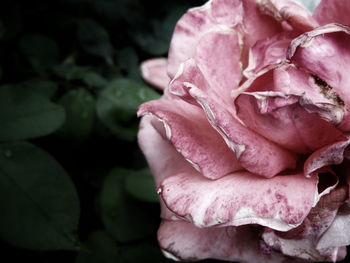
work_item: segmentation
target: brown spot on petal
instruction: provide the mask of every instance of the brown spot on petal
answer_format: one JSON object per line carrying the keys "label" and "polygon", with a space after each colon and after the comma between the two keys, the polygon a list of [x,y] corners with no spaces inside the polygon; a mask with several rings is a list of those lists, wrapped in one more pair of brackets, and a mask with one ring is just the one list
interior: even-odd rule
{"label": "brown spot on petal", "polygon": [[318,75],[311,74],[311,76],[314,80],[316,85],[317,84],[319,86],[321,94],[326,98],[333,101],[336,104],[340,106],[344,106],[345,104],[344,102],[337,93],[333,91],[333,87],[332,87],[326,82],[322,79],[317,76]]}

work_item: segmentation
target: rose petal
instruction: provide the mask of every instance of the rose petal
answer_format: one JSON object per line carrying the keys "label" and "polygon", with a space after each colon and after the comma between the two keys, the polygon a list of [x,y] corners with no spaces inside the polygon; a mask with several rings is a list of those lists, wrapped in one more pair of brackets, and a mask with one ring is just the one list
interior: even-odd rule
{"label": "rose petal", "polygon": [[348,73],[350,69],[350,51],[348,47],[350,40],[350,28],[342,25],[334,24],[328,24],[306,33],[293,40],[288,53],[288,58],[289,58],[300,67],[314,75],[315,77],[316,84],[318,84],[324,96],[333,101],[334,104],[341,106],[350,105],[350,94],[348,91],[348,84],[350,80],[350,76]]}
{"label": "rose petal", "polygon": [[235,101],[237,113],[238,117],[251,129],[256,131],[261,135],[270,140],[292,151],[303,154],[312,152],[326,145],[345,139],[341,132],[334,128],[332,124],[320,118],[314,113],[310,113],[299,104],[300,97],[293,95],[288,95],[277,92],[244,92]]}
{"label": "rose petal", "polygon": [[[211,124],[221,135],[231,150],[235,152],[239,162],[244,168],[253,173],[269,178],[288,168],[295,168],[296,156],[268,140],[248,129],[238,122],[234,116],[233,107],[233,103],[228,104],[227,99],[222,99],[221,95],[217,94],[214,89],[210,87],[203,75],[193,60],[188,60],[183,65],[183,69],[173,80],[169,86],[169,93],[194,104],[200,105],[204,110],[208,119]],[[264,152],[263,156],[260,152]]]}
{"label": "rose petal", "polygon": [[350,19],[349,15],[350,11],[350,2],[348,1],[334,0],[322,0],[315,10],[313,16],[320,25],[324,25],[330,23],[335,22],[347,25],[350,25]]}
{"label": "rose petal", "polygon": [[163,99],[149,102],[140,106],[138,113],[140,115],[151,113],[162,121],[167,128],[168,132],[167,136],[177,150],[199,171],[208,178],[213,179],[217,179],[233,171],[241,169],[236,157],[230,149],[226,146],[224,141],[210,125],[206,119],[204,113],[197,107],[179,100],[169,100]]}
{"label": "rose petal", "polygon": [[249,63],[248,67],[244,70],[243,74],[248,78],[254,77],[260,71],[264,68],[268,66],[277,64],[281,62],[286,59],[286,53],[288,49],[292,36],[292,35],[284,32],[276,35],[270,38],[258,41],[251,49],[249,55]]}
{"label": "rose petal", "polygon": [[167,65],[167,59],[165,58],[154,58],[145,61],[141,63],[141,71],[143,79],[149,83],[150,84],[160,89],[160,90],[164,90],[167,86],[169,84],[170,80],[169,75],[168,77],[166,69]]}
{"label": "rose petal", "polygon": [[323,196],[317,206],[311,210],[309,214],[302,224],[298,228],[285,232],[280,232],[269,230],[265,231],[262,236],[267,245],[282,252],[283,254],[308,260],[317,261],[331,261],[335,262],[337,259],[339,247],[343,245],[333,245],[321,247],[318,246],[318,240],[325,233],[336,217],[337,211],[339,207],[346,198],[346,190],[342,187],[331,192],[330,194]]}
{"label": "rose petal", "polygon": [[247,226],[240,227],[202,228],[198,228],[189,223],[181,221],[163,221],[158,232],[158,239],[161,247],[165,255],[173,259],[188,261],[200,260],[210,258],[231,261],[248,262],[275,263],[281,262],[285,263],[289,262],[288,259],[273,251],[269,254],[263,253],[259,247],[258,233]]}
{"label": "rose petal", "polygon": [[350,214],[338,214],[335,219],[327,230],[319,240],[317,244],[317,249],[322,250],[320,249],[325,249],[331,247],[337,247],[350,245],[350,231],[349,227],[350,223]]}
{"label": "rose petal", "polygon": [[[157,189],[159,185],[167,176],[182,172],[196,173],[195,169],[186,161],[180,153],[178,153],[170,142],[166,137],[165,133],[165,129],[161,121],[150,115],[142,117],[138,134],[138,142],[141,149],[145,156],[155,181]],[[161,218],[174,218],[174,214],[167,208],[162,200],[160,200],[161,206]],[[155,146],[158,149],[155,151]]]}
{"label": "rose petal", "polygon": [[221,0],[208,1],[204,6],[190,9],[177,23],[171,42],[168,57],[168,73],[171,78],[174,77],[181,63],[188,59],[193,57],[196,51],[196,47],[199,40],[207,33],[217,28],[232,28],[238,24],[242,23],[243,8],[241,1],[235,0],[231,1]]}
{"label": "rose petal", "polygon": [[273,17],[280,22],[285,21],[289,23],[293,27],[303,32],[311,30],[318,26],[318,24],[308,12],[303,7],[292,1],[288,0],[259,0],[259,6],[262,12]]}
{"label": "rose petal", "polygon": [[241,51],[237,32],[231,29],[225,31],[221,30],[217,32],[210,32],[201,38],[198,44],[194,60],[207,81],[210,88],[224,100],[228,104],[232,103],[231,96],[231,91],[236,89],[241,78],[240,59]]}
{"label": "rose petal", "polygon": [[350,139],[346,139],[348,140],[343,140],[326,146],[316,151],[312,154],[309,156],[304,165],[304,173],[306,177],[310,177],[315,172],[319,169],[326,166],[332,165],[336,165],[341,164],[344,159],[344,152],[350,143]]}
{"label": "rose petal", "polygon": [[297,68],[294,64],[282,63],[277,65],[273,65],[272,68],[268,68],[266,72],[261,71],[252,79],[246,82],[236,93],[244,91],[255,92],[265,91],[274,92],[280,92],[287,95],[295,95],[300,97],[299,104],[306,110],[311,113],[316,113],[321,118],[335,125],[345,122],[344,113],[347,110],[342,106],[336,105],[333,99],[325,94],[322,88],[317,84],[318,80],[318,77]]}
{"label": "rose petal", "polygon": [[317,186],[317,178],[315,177],[308,179],[301,174],[279,176],[269,179],[264,178],[245,172],[236,172],[214,181],[211,181],[199,175],[187,173],[182,173],[166,178],[161,184],[159,190],[160,195],[169,209],[179,216],[187,220],[200,227],[206,227],[216,225],[227,226],[231,225],[236,226],[248,224],[258,224],[282,231],[286,231],[294,228],[301,223],[308,214],[314,202]]}

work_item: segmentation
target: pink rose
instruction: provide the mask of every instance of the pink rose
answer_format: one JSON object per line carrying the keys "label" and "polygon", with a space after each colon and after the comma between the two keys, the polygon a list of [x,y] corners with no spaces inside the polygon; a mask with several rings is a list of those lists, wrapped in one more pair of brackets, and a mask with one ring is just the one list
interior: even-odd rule
{"label": "pink rose", "polygon": [[294,2],[286,0],[213,0],[201,7],[190,9],[177,23],[172,40],[168,58],[153,59],[143,63],[142,70],[145,79],[165,91],[161,99],[148,102],[140,106],[138,113],[142,118],[138,138],[153,174],[161,200],[163,221],[158,232],[159,243],[166,256],[183,260],[198,260],[209,258],[245,262],[286,262],[306,259],[310,261],[338,261],[346,257],[346,245],[350,244],[350,210],[349,193],[350,171],[350,27],[350,0],[323,0],[312,15]]}

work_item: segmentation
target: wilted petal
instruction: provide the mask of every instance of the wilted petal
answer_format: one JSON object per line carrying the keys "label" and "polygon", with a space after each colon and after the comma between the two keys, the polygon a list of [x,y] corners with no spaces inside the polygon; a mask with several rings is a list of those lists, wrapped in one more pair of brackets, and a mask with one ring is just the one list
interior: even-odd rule
{"label": "wilted petal", "polygon": [[249,63],[248,67],[244,71],[244,75],[248,78],[254,77],[258,73],[263,69],[268,66],[277,64],[281,62],[286,59],[286,53],[288,49],[291,40],[292,34],[282,33],[274,36],[270,38],[258,41],[251,49],[249,55]]}
{"label": "wilted petal", "polygon": [[303,32],[311,30],[319,25],[314,18],[310,15],[306,9],[294,2],[289,0],[260,0],[259,2],[260,8],[262,12],[273,17],[278,21],[281,22],[285,21],[289,23],[292,27],[299,30]]}
{"label": "wilted petal", "polygon": [[317,114],[309,112],[300,105],[300,96],[289,95],[279,92],[247,92],[242,94],[235,100],[237,115],[248,127],[268,139],[288,149],[298,153],[310,153],[326,145],[345,139],[341,132],[336,129],[332,124],[320,118]]}
{"label": "wilted petal", "polygon": [[334,245],[319,247],[319,239],[323,237],[323,234],[328,232],[330,226],[336,217],[338,209],[344,201],[346,197],[346,190],[343,188],[339,188],[322,197],[317,206],[312,209],[307,217],[302,224],[295,229],[285,232],[280,232],[266,229],[262,236],[267,245],[282,252],[283,254],[308,260],[317,261],[336,261],[338,257],[338,249],[343,245],[337,245],[333,242]]}
{"label": "wilted petal", "polygon": [[145,61],[141,63],[141,71],[143,79],[149,83],[150,84],[162,90],[166,88],[170,81],[170,79],[167,73],[166,66],[167,68],[167,59],[165,58],[153,58],[155,59],[150,59]]}
{"label": "wilted petal", "polygon": [[209,180],[199,175],[187,173],[182,173],[166,178],[161,184],[159,190],[160,195],[169,209],[179,216],[186,219],[199,227],[206,227],[216,225],[228,226],[231,225],[236,226],[248,224],[258,224],[282,231],[286,231],[294,228],[302,222],[308,214],[314,202],[317,188],[317,178],[315,177],[309,179],[300,174],[277,176],[270,179],[263,178],[246,172],[236,172],[214,181]]}
{"label": "wilted petal", "polygon": [[163,221],[158,232],[158,239],[161,247],[166,256],[173,258],[187,261],[200,260],[210,258],[231,261],[236,261],[250,263],[255,262],[268,263],[289,262],[287,259],[278,253],[272,251],[268,254],[262,252],[259,245],[258,235],[257,231],[253,230],[249,226],[237,227],[205,228],[198,228],[191,224],[183,221]]}
{"label": "wilted petal", "polygon": [[348,47],[350,42],[350,28],[342,25],[334,24],[328,24],[306,33],[293,40],[288,52],[288,57],[301,68],[314,75],[316,84],[320,87],[320,92],[335,104],[341,106],[350,105],[350,94],[348,91],[348,84],[350,81],[350,76],[348,73],[350,70],[350,51]]}
{"label": "wilted petal", "polygon": [[[224,141],[216,131],[209,124],[200,108],[179,100],[170,100],[164,99],[149,102],[140,106],[138,114],[143,115],[151,113],[165,124],[167,131],[167,137],[178,151],[199,171],[205,176],[211,179],[216,179],[226,175],[230,172],[241,169],[236,157],[230,149],[226,146]],[[163,163],[162,156],[158,161]],[[156,145],[153,146],[153,152]]]}
{"label": "wilted petal", "polygon": [[[249,171],[269,178],[288,168],[295,168],[296,156],[290,152],[284,149],[243,126],[234,116],[233,103],[228,104],[227,99],[224,100],[208,83],[196,64],[193,60],[188,60],[183,66],[183,70],[179,72],[177,76],[172,82],[169,87],[169,93],[179,97],[193,104],[199,105],[203,108],[209,122],[221,135],[231,150],[235,152],[240,165]],[[264,152],[263,156],[260,152]]]}
{"label": "wilted petal", "polygon": [[350,245],[350,231],[349,227],[350,223],[350,214],[338,214],[333,222],[328,229],[324,234],[319,240],[317,244],[317,249],[325,249],[331,247],[335,247],[346,246]]}
{"label": "wilted petal", "polygon": [[317,21],[320,25],[324,25],[330,23],[336,22],[341,24],[350,25],[350,15],[349,17],[350,9],[350,3],[349,1],[339,0],[322,0],[315,10],[313,16]]}
{"label": "wilted petal", "polygon": [[350,139],[346,139],[348,140],[343,140],[326,146],[316,151],[312,154],[309,156],[304,165],[304,170],[305,176],[309,177],[310,176],[320,168],[332,165],[336,165],[341,164],[344,159],[344,152],[350,143]]}

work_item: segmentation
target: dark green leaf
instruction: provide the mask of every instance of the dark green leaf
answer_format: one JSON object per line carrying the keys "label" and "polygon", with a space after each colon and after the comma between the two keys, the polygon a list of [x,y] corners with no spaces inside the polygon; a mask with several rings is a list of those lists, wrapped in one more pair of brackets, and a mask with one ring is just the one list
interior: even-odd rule
{"label": "dark green leaf", "polygon": [[87,91],[83,89],[79,89],[75,90],[71,90],[64,94],[58,102],[60,104],[65,108],[66,112],[66,120],[61,128],[57,132],[57,134],[68,139],[75,141],[81,141],[87,139],[92,131],[94,125],[95,115],[95,101],[93,96]]}
{"label": "dark green leaf", "polygon": [[100,88],[104,87],[108,84],[107,80],[97,73],[95,72],[88,72],[83,76],[83,80],[88,86]]}
{"label": "dark green leaf", "polygon": [[129,173],[126,178],[125,182],[125,186],[128,193],[135,198],[141,200],[141,201],[154,202],[159,202],[159,200],[158,196],[156,192],[156,187],[151,173],[148,168],[140,171],[129,171]]}
{"label": "dark green leaf", "polygon": [[80,251],[76,259],[75,263],[115,263],[119,262],[118,257],[117,250],[117,246],[114,240],[106,233],[102,231],[96,231],[91,234],[88,239],[85,245],[88,251]]}
{"label": "dark green leaf", "polygon": [[0,39],[1,39],[5,36],[6,30],[4,25],[2,21],[0,19]]}
{"label": "dark green leaf", "polygon": [[38,137],[50,134],[59,128],[63,123],[65,119],[65,111],[62,107],[51,102],[44,97],[31,91],[21,88],[17,88],[14,86],[7,85],[0,87],[0,123],[1,127],[0,132],[0,141],[5,141],[26,139]]}
{"label": "dark green leaf", "polygon": [[89,72],[90,68],[85,66],[79,66],[69,63],[68,64],[64,64],[58,65],[53,68],[54,73],[59,77],[69,81],[73,80],[82,79],[84,78],[85,74],[87,74]]}
{"label": "dark green leaf", "polygon": [[21,38],[19,43],[19,47],[21,52],[25,55],[32,65],[38,74],[42,75],[46,75],[46,70],[54,65],[58,62],[59,56],[59,52],[58,47],[55,41],[50,38],[46,36],[40,35],[26,35]]}
{"label": "dark green leaf", "polygon": [[129,47],[122,50],[118,53],[118,61],[119,67],[123,70],[127,72],[127,76],[134,79],[140,79],[141,81],[140,67],[137,54],[136,53],[134,49],[130,47]]}
{"label": "dark green leaf", "polygon": [[47,80],[43,80],[37,79],[39,80],[31,80],[24,83],[23,84],[24,88],[26,89],[42,95],[43,96],[47,98],[52,98],[55,94],[58,88],[58,86],[55,82]]}
{"label": "dark green leaf", "polygon": [[4,34],[3,39],[9,40],[15,37],[20,33],[22,25],[22,21],[19,4],[13,1],[2,1],[0,4],[0,16],[2,20],[3,24]]}
{"label": "dark green leaf", "polygon": [[116,168],[111,171],[104,181],[101,193],[100,201],[102,220],[105,225],[107,230],[117,241],[124,242],[135,240],[149,236],[155,231],[156,225],[154,219],[147,214],[147,211],[142,210],[141,207],[136,204],[134,200],[130,199],[126,194],[124,190],[125,177],[128,175],[129,171],[121,168]]}
{"label": "dark green leaf", "polygon": [[76,249],[78,244],[75,235],[77,227],[79,215],[79,204],[78,197],[73,184],[64,170],[57,161],[44,151],[28,143],[17,143],[0,144],[0,209],[1,213],[0,222],[0,237],[13,245],[29,249],[43,250],[62,249]]}
{"label": "dark green leaf", "polygon": [[102,122],[115,134],[125,139],[134,139],[138,128],[138,123],[135,121],[136,117],[136,111],[139,105],[147,101],[160,98],[158,93],[146,86],[138,82],[128,79],[117,79],[109,84],[100,94],[97,101],[97,113]]}
{"label": "dark green leaf", "polygon": [[91,19],[80,20],[78,27],[78,38],[81,45],[86,52],[92,55],[104,57],[107,61],[111,61],[113,53],[113,48],[109,38],[108,32],[99,24],[95,21]]}

